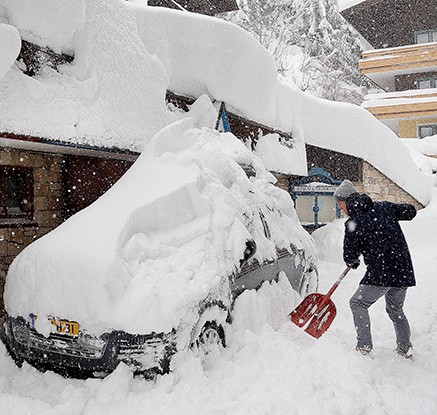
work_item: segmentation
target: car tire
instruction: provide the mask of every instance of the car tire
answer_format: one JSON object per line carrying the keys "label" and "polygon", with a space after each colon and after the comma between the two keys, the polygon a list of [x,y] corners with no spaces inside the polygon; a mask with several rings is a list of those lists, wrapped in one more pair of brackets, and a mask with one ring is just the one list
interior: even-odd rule
{"label": "car tire", "polygon": [[199,357],[203,364],[206,360],[213,355],[219,353],[226,347],[225,333],[223,327],[215,321],[207,321],[203,326],[199,333],[197,337],[191,345],[191,347],[195,355]]}

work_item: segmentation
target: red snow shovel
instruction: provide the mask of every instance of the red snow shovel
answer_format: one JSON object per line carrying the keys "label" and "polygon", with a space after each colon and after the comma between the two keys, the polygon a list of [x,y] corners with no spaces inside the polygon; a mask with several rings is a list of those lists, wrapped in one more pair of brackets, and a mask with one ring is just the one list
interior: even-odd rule
{"label": "red snow shovel", "polygon": [[330,297],[350,270],[349,266],[343,272],[326,295],[318,293],[313,293],[309,295],[299,304],[297,308],[290,313],[291,321],[299,327],[304,327],[309,320],[308,326],[304,331],[317,339],[328,329],[336,315],[336,308]]}

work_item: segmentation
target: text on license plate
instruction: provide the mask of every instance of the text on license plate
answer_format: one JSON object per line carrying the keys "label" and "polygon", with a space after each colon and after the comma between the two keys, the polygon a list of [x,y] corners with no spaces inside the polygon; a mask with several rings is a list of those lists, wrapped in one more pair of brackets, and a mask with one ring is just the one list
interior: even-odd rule
{"label": "text on license plate", "polygon": [[[60,334],[69,336],[74,337],[78,336],[79,332],[79,325],[77,322],[64,319],[59,319],[52,317],[48,317],[49,322],[55,327],[57,333]],[[35,328],[35,323],[37,319],[37,315],[31,314],[29,316],[29,321],[32,328]]]}
{"label": "text on license plate", "polygon": [[54,318],[49,319],[51,322],[56,328],[57,333],[60,334],[76,337],[74,336],[78,336],[79,332],[79,325],[77,322],[66,320],[58,320]]}

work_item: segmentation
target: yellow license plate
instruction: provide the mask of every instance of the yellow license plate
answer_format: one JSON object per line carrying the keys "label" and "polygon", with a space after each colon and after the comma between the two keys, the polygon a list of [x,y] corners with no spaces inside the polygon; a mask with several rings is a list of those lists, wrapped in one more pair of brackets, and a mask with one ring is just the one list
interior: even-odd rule
{"label": "yellow license plate", "polygon": [[[52,317],[48,317],[48,319],[55,328],[57,333],[60,334],[69,336],[74,337],[78,336],[79,332],[79,324],[76,322],[63,319],[59,319]],[[37,315],[31,314],[29,316],[29,322],[32,328],[35,328],[35,323],[37,319]]]}
{"label": "yellow license plate", "polygon": [[78,322],[61,319],[49,318],[51,322],[56,328],[57,333],[60,334],[69,336],[74,337],[78,336],[79,332],[79,326]]}

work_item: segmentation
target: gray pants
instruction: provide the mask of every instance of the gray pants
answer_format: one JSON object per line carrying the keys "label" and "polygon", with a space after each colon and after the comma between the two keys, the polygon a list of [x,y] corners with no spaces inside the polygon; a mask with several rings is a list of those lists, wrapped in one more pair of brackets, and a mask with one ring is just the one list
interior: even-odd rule
{"label": "gray pants", "polygon": [[359,285],[359,288],[350,300],[350,304],[357,333],[357,348],[371,350],[373,347],[371,333],[371,327],[368,308],[380,298],[385,295],[386,305],[386,310],[393,323],[396,334],[396,339],[398,348],[405,352],[412,346],[410,340],[410,329],[408,321],[403,311],[403,306],[406,294],[407,288],[385,287],[370,285]]}

